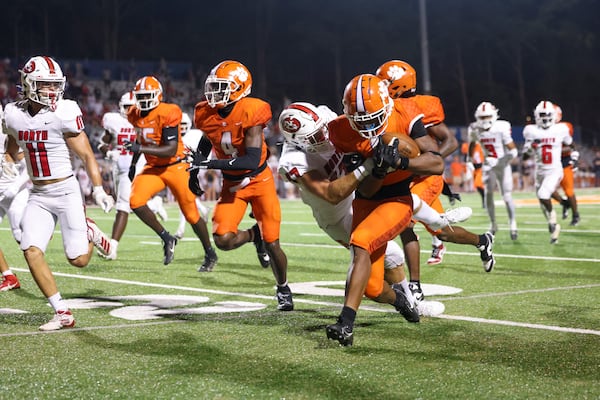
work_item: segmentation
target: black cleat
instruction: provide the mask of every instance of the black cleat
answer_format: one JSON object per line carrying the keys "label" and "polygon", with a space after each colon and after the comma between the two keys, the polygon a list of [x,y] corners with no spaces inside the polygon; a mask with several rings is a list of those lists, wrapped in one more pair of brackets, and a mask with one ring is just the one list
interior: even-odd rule
{"label": "black cleat", "polygon": [[197,271],[200,272],[212,272],[214,268],[217,264],[218,258],[216,254],[217,253],[208,254],[208,252],[205,256],[203,264],[199,267]]}
{"label": "black cleat", "polygon": [[167,265],[173,261],[174,257],[174,253],[175,245],[176,247],[178,241],[176,237],[170,236],[169,235],[169,239],[163,243],[164,256],[164,260],[163,261],[164,265]]}
{"label": "black cleat", "polygon": [[352,346],[353,342],[353,332],[352,327],[342,325],[339,321],[335,324],[326,326],[326,331],[328,339],[336,340],[343,346]]}
{"label": "black cleat", "polygon": [[417,302],[422,302],[425,298],[424,294],[421,287],[420,282],[409,282],[409,288]]}
{"label": "black cleat", "polygon": [[263,268],[266,268],[270,266],[270,257],[266,249],[266,244],[262,238],[260,230],[257,223],[251,227],[254,233],[254,237],[253,242],[256,249],[257,255],[260,263]]}
{"label": "black cleat", "polygon": [[568,200],[563,200],[561,201],[562,209],[562,219],[567,219],[569,214],[570,204]]}
{"label": "black cleat", "polygon": [[292,296],[292,293],[288,285],[283,288],[277,287],[276,297],[278,302],[278,307],[277,305],[278,310],[283,311],[293,311],[294,307]]}
{"label": "black cleat", "polygon": [[484,234],[486,241],[484,245],[477,247],[480,252],[480,257],[482,261],[482,266],[486,272],[491,272],[495,264],[495,259],[492,252],[494,237],[490,232]]}
{"label": "black cleat", "polygon": [[577,226],[580,222],[580,217],[579,215],[574,213],[571,221],[570,226]]}
{"label": "black cleat", "polygon": [[399,313],[409,322],[416,323],[420,321],[418,309],[417,309],[416,305],[411,305],[403,289],[399,284],[394,284],[392,288],[396,294],[396,299],[394,303],[394,306]]}

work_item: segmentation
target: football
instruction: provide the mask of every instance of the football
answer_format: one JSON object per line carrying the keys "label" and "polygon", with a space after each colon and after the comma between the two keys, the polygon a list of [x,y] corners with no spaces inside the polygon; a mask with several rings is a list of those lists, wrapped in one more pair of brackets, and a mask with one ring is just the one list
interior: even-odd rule
{"label": "football", "polygon": [[420,156],[420,150],[418,144],[409,136],[405,134],[399,133],[386,132],[382,136],[383,143],[388,144],[395,138],[398,138],[398,150],[401,156],[409,158],[414,158]]}

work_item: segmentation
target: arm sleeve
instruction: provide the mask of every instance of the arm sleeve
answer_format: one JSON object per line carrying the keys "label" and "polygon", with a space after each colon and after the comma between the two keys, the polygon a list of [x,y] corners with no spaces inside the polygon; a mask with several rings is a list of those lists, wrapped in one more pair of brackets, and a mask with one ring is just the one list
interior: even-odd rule
{"label": "arm sleeve", "polygon": [[255,147],[248,147],[246,150],[246,155],[236,158],[225,160],[210,160],[208,163],[209,168],[213,169],[230,170],[256,170],[259,166],[261,155],[261,148]]}

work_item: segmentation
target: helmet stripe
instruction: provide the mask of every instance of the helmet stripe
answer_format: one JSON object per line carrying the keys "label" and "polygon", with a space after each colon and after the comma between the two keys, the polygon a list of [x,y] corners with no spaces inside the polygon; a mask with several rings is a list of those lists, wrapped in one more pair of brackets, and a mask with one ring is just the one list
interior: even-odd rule
{"label": "helmet stripe", "polygon": [[56,71],[53,60],[49,57],[47,56],[43,56],[43,59],[47,62],[49,69],[50,74],[54,75],[55,73],[56,75]]}
{"label": "helmet stripe", "polygon": [[357,83],[356,90],[357,91],[356,96],[356,111],[359,112],[365,112],[366,110],[365,108],[363,95],[362,90],[362,84],[363,76],[361,75]]}
{"label": "helmet stripe", "polygon": [[317,122],[319,121],[319,117],[314,111],[307,107],[302,105],[296,104],[292,104],[287,108],[293,109],[297,109],[304,112],[308,114],[312,117],[315,122]]}

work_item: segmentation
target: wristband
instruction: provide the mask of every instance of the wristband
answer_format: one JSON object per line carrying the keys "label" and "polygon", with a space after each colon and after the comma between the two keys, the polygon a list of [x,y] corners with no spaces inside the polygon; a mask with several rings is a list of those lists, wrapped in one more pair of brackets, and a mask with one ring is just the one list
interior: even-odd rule
{"label": "wristband", "polygon": [[365,167],[362,165],[361,165],[352,172],[357,180],[360,182],[361,181],[369,174]]}

